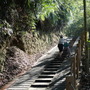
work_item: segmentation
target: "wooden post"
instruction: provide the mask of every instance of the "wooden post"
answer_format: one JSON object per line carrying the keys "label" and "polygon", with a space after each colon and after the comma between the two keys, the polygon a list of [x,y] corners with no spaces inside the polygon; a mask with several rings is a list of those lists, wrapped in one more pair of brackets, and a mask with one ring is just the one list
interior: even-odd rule
{"label": "wooden post", "polygon": [[79,40],[79,53],[78,51],[79,57],[79,69],[80,67],[81,55],[82,54],[81,49],[81,40]]}
{"label": "wooden post", "polygon": [[76,63],[76,78],[80,77],[79,76],[79,66],[80,62],[79,57],[79,47],[77,50]]}
{"label": "wooden post", "polygon": [[74,56],[70,59],[72,60],[71,63],[71,73],[75,78],[76,68],[76,53],[75,56]]}
{"label": "wooden post", "polygon": [[80,66],[81,54],[81,44],[80,46],[81,43],[79,39],[79,42],[77,46],[77,50],[76,54],[77,52],[76,61],[76,77],[79,78],[79,74]]}
{"label": "wooden post", "polygon": [[74,76],[70,76],[66,77],[66,90],[74,90],[75,86],[76,86],[74,80]]}
{"label": "wooden post", "polygon": [[88,53],[87,57],[88,55],[87,62],[87,67],[86,65],[87,69],[87,72],[89,75],[90,71],[90,39],[87,43],[88,49]]}
{"label": "wooden post", "polygon": [[76,59],[76,78],[78,78],[79,69],[78,71],[79,67],[77,66],[79,66],[78,63],[79,65],[78,60],[79,62],[78,55],[78,50],[79,50],[77,46],[77,49],[76,54],[77,52]]}
{"label": "wooden post", "polygon": [[83,54],[83,50],[84,44],[84,31],[81,35],[81,39],[80,37],[81,41],[81,54]]}
{"label": "wooden post", "polygon": [[73,63],[74,57],[72,57],[71,60],[71,75],[73,75]]}
{"label": "wooden post", "polygon": [[83,4],[84,12],[84,25],[85,37],[85,55],[87,59],[87,44],[86,46],[87,38],[87,22],[86,9],[86,0],[83,0]]}
{"label": "wooden post", "polygon": [[72,75],[74,79],[73,80],[75,89],[76,87],[76,55],[77,55],[76,53],[72,59]]}
{"label": "wooden post", "polygon": [[73,59],[73,75],[76,80],[76,55],[77,55],[76,53]]}

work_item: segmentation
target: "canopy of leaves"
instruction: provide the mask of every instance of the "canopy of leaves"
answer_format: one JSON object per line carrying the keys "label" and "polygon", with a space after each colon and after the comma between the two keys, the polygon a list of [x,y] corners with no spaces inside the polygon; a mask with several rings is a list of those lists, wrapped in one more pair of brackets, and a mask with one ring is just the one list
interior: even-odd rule
{"label": "canopy of leaves", "polygon": [[[15,26],[16,24],[15,30],[22,30],[27,29],[27,30],[32,26],[36,27],[36,28],[38,27],[40,29],[48,30],[52,27],[53,27],[59,30],[60,29],[61,29],[66,25],[70,26],[70,24],[74,23],[77,28],[75,30],[80,27],[82,26],[83,28],[83,0],[22,0],[24,1],[20,0],[0,0],[0,18],[2,19],[6,19],[7,21],[7,22],[11,23],[11,21],[12,21],[14,25],[12,26]],[[16,19],[15,17],[11,18],[12,20],[10,21],[7,16],[7,13],[9,16],[10,12],[10,7],[12,12],[12,10],[19,12],[18,13],[18,17]],[[88,0],[87,1],[87,17],[88,19],[87,20],[89,25],[90,16],[90,12],[89,7],[90,1]],[[20,28],[19,25],[23,26],[20,24],[27,24],[24,26],[29,28],[22,28],[24,27]],[[48,25],[46,24],[49,23],[48,28],[43,27],[45,26]],[[71,25],[71,26],[74,31],[73,27],[74,29],[73,25]],[[14,20],[16,21],[13,21]]]}

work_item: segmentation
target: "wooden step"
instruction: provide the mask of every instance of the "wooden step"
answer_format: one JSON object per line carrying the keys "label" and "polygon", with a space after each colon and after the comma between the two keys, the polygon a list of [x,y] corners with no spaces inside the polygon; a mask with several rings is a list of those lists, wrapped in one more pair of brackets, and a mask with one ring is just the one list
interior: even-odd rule
{"label": "wooden step", "polygon": [[45,74],[54,75],[57,73],[55,72],[43,72],[40,74]]}
{"label": "wooden step", "polygon": [[45,68],[44,72],[45,71],[57,71],[59,69],[57,68]]}
{"label": "wooden step", "polygon": [[44,82],[35,82],[35,83],[31,85],[31,87],[35,87],[42,88],[48,87],[50,83]]}
{"label": "wooden step", "polygon": [[51,82],[51,80],[46,80],[48,79],[44,80],[40,79],[39,80],[35,80],[35,82]]}
{"label": "wooden step", "polygon": [[43,71],[42,73],[52,74],[56,74],[58,72],[56,71]]}
{"label": "wooden step", "polygon": [[53,78],[55,76],[53,75],[41,75],[37,78]]}

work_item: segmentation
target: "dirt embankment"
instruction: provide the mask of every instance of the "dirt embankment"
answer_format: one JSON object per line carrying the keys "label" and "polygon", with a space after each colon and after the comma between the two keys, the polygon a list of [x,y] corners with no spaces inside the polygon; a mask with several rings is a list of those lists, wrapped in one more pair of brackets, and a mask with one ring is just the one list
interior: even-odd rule
{"label": "dirt embankment", "polygon": [[8,87],[10,84],[9,82],[9,85],[7,84],[8,82],[12,81],[11,84],[13,81],[12,80],[17,77],[25,73],[28,69],[32,68],[33,64],[34,66],[34,61],[35,63],[38,59],[39,58],[47,51],[49,51],[47,50],[51,48],[49,47],[44,51],[41,53],[33,54],[31,55],[27,54],[23,51],[15,46],[13,46],[8,49],[7,50],[5,63],[4,67],[4,71],[1,73],[0,74],[0,87],[3,88]]}
{"label": "dirt embankment", "polygon": [[4,66],[4,70],[0,75],[0,88],[2,86],[13,79],[14,77],[15,79],[15,76],[22,72],[28,70],[26,69],[31,68],[34,62],[32,58],[33,57],[31,57],[24,52],[18,48],[14,46],[12,47],[11,47],[7,50],[5,63]]}

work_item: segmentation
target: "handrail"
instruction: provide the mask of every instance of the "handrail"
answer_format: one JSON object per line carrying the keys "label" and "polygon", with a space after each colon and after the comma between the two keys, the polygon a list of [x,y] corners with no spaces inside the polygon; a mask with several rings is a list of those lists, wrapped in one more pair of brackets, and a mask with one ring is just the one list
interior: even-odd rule
{"label": "handrail", "polygon": [[[73,52],[72,52],[72,58],[70,59],[71,60],[71,76],[70,77],[67,77],[67,80],[66,81],[67,81],[67,87],[66,90],[69,90],[70,89],[70,90],[72,90],[73,87],[73,90],[76,90],[77,87],[76,87],[76,80],[79,77],[79,69],[81,68],[79,66],[80,66],[80,59],[81,59],[80,57],[81,57],[81,40],[80,40],[80,37],[79,37],[75,40],[75,42],[73,43],[72,48],[73,48]],[[70,85],[70,87],[68,85]],[[69,89],[68,88],[69,87]],[[71,88],[70,88],[71,87]]]}
{"label": "handrail", "polygon": [[[74,54],[70,60],[71,60],[71,75],[66,78],[66,80],[67,84],[65,85],[67,85],[66,90],[72,90],[73,87],[73,90],[77,90],[76,89],[78,90],[78,86],[76,82],[76,81],[79,77],[80,64],[81,56],[81,54],[82,56],[84,52],[87,53],[85,51],[87,50],[83,48],[85,48],[85,42],[86,44],[85,37],[85,33],[83,32],[80,37],[77,38],[73,44],[72,48],[73,47],[75,47],[73,51],[74,51],[73,55]],[[88,51],[90,51],[90,47],[88,47],[89,50]],[[89,40],[89,42],[90,42],[90,41]],[[89,53],[90,52],[88,52],[88,53]],[[89,54],[88,55],[89,57]],[[88,60],[88,59],[87,58],[87,60]],[[89,58],[89,60],[90,60],[90,59]],[[87,65],[88,67],[88,64]]]}

